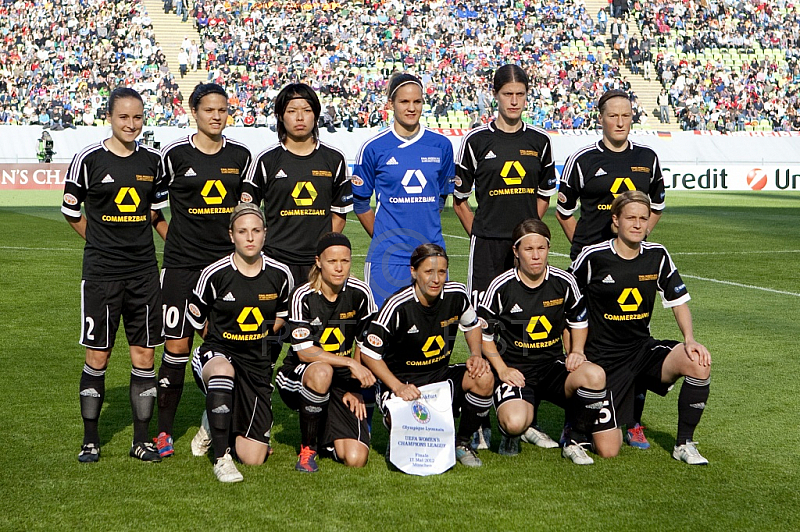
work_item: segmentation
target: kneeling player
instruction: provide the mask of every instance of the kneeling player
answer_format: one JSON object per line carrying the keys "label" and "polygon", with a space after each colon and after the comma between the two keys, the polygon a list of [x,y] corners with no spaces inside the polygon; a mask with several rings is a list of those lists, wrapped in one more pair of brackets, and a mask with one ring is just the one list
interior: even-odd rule
{"label": "kneeling player", "polygon": [[[448,380],[452,390],[454,413],[461,409],[461,418],[456,437],[456,459],[465,466],[477,467],[483,464],[469,445],[470,438],[490,410],[493,377],[488,364],[481,354],[481,333],[478,320],[464,285],[456,282],[446,282],[448,258],[443,248],[435,244],[423,244],[415,249],[411,257],[411,274],[414,284],[397,292],[386,300],[377,317],[369,327],[367,339],[362,348],[365,363],[379,380],[379,406],[388,424],[388,410],[384,404],[392,395],[410,401],[420,398],[419,386]],[[456,334],[456,327],[464,331],[470,355],[465,364],[448,365]]]}
{"label": "kneeling player", "polygon": [[203,270],[187,311],[187,319],[198,331],[207,328],[203,343],[194,353],[192,367],[197,384],[206,395],[206,409],[201,427],[192,442],[192,453],[202,457],[213,444],[215,458],[214,473],[221,482],[240,482],[243,478],[234,464],[231,447],[242,464],[261,465],[268,455],[272,423],[271,396],[272,390],[271,379],[274,362],[280,352],[281,343],[277,335],[288,313],[289,295],[293,287],[293,279],[287,266],[271,259],[262,253],[266,228],[263,213],[255,205],[244,203],[235,207],[230,220],[230,237],[236,247],[232,254],[211,264]]}
{"label": "kneeling player", "polygon": [[353,350],[353,341],[362,338],[377,309],[368,285],[350,275],[351,259],[351,242],[341,233],[327,233],[318,242],[315,262],[309,274],[309,282],[299,286],[292,295],[289,316],[292,341],[292,348],[278,372],[276,380],[281,397],[290,408],[300,411],[301,448],[295,469],[304,472],[316,472],[319,445],[335,459],[351,467],[362,467],[367,464],[370,436],[366,419],[366,409],[360,389],[374,386],[375,377],[360,361],[360,341]]}
{"label": "kneeling player", "polygon": [[[709,462],[699,454],[693,439],[694,431],[699,422],[709,395],[711,357],[707,348],[694,340],[691,314],[688,307],[689,294],[667,250],[660,244],[645,242],[651,209],[649,197],[640,191],[627,191],[616,197],[611,206],[612,222],[618,237],[583,249],[571,267],[587,302],[590,326],[586,347],[589,358],[604,368],[616,418],[616,424],[633,423],[634,382],[638,379],[658,394],[665,395],[681,375],[685,377],[678,400],[678,432],[673,458],[698,466]],[[664,307],[671,308],[684,338],[684,343],[670,340],[655,340],[650,335],[650,320],[657,293],[661,295]],[[616,456],[622,441],[621,431],[616,431],[616,444],[610,453],[598,452],[604,456]]]}
{"label": "kneeling player", "polygon": [[[517,225],[513,232],[513,250],[517,266],[494,279],[485,294],[478,311],[479,315],[486,323],[483,339],[484,352],[497,375],[494,399],[500,429],[503,434],[499,451],[503,455],[515,455],[519,453],[520,436],[531,429],[535,402],[544,399],[564,408],[571,431],[567,432],[562,455],[581,465],[592,464],[594,460],[585,453],[589,435],[593,433],[595,446],[602,448],[614,443],[606,407],[605,373],[600,367],[586,360],[583,350],[587,332],[586,309],[574,278],[567,272],[548,265],[550,230],[540,219],[528,219]],[[572,331],[572,350],[564,357],[561,333],[567,325]]]}

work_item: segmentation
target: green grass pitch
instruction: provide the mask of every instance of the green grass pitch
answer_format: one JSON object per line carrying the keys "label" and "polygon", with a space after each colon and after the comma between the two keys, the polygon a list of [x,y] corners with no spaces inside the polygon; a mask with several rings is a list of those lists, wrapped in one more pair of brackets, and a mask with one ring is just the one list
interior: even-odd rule
{"label": "green grass pitch", "polygon": [[[324,459],[316,476],[293,471],[299,439],[297,418],[274,393],[274,454],[263,467],[240,467],[246,481],[233,486],[216,482],[209,459],[191,457],[189,446],[204,404],[190,374],[176,421],[176,455],[160,464],[145,464],[127,457],[132,435],[127,389],[130,363],[122,333],[108,369],[106,399],[100,422],[103,459],[96,465],[79,464],[76,459],[83,433],[77,392],[84,351],[78,344],[81,241],[58,212],[59,193],[10,195],[0,199],[0,362],[0,486],[3,497],[0,529],[139,530],[148,529],[359,530],[797,530],[800,526],[797,489],[800,466],[799,396],[800,280],[800,195],[792,193],[670,193],[664,217],[651,237],[668,247],[691,292],[696,338],[710,348],[713,358],[711,398],[696,436],[709,467],[691,467],[670,458],[676,429],[677,391],[664,398],[649,394],[644,417],[652,447],[648,452],[624,447],[619,457],[580,468],[561,458],[558,450],[543,450],[524,444],[520,456],[511,459],[483,450],[484,467],[474,471],[460,466],[440,476],[421,478],[388,471],[383,456],[388,434],[377,421],[368,467],[354,471]],[[442,215],[453,280],[466,281],[468,241],[450,208]],[[352,213],[346,231],[354,243],[354,274],[360,276],[368,240]],[[566,268],[567,245],[551,209],[545,219],[554,231],[551,264]],[[652,326],[655,337],[680,338],[671,313],[657,306]],[[544,429],[557,438],[563,414],[545,403],[540,416]],[[466,352],[461,339],[453,359],[462,361]]]}

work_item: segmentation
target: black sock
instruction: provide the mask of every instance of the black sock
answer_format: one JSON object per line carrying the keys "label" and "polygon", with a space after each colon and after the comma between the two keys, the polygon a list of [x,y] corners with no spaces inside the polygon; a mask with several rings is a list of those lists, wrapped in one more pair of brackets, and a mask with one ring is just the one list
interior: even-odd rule
{"label": "black sock", "polygon": [[594,426],[607,395],[606,389],[596,390],[581,387],[568,399],[567,414],[568,422],[571,428],[571,439],[579,443],[588,441],[588,435],[592,433]]}
{"label": "black sock", "polygon": [[100,442],[98,427],[98,422],[104,398],[105,390],[105,369],[97,370],[85,363],[80,380],[80,404],[81,414],[84,424],[84,435],[83,444],[93,443],[98,446]]}
{"label": "black sock", "polygon": [[316,451],[318,447],[318,437],[320,422],[324,414],[330,399],[330,393],[320,395],[313,391],[304,387],[301,391],[301,396],[299,412],[301,439],[301,445],[309,447]]}
{"label": "black sock", "polygon": [[530,426],[535,427],[539,426],[538,425],[538,416],[539,408],[541,401],[540,399],[534,399],[534,414],[533,419],[530,425]]}
{"label": "black sock", "polygon": [[189,358],[189,353],[171,353],[165,349],[162,358],[162,363],[158,372],[158,431],[172,434],[174,421],[184,386],[185,374],[185,368]]}
{"label": "black sock", "polygon": [[694,431],[700,420],[706,405],[709,396],[710,384],[710,378],[706,379],[699,379],[687,376],[681,388],[678,400],[678,428],[677,432],[676,445],[682,445],[689,441],[693,441]]}
{"label": "black sock", "polygon": [[216,375],[210,378],[208,382],[206,401],[206,406],[215,458],[221,458],[226,452],[230,444],[229,440],[232,406],[234,379],[228,376]]}
{"label": "black sock", "polygon": [[641,385],[636,382],[634,390],[635,395],[634,398],[634,419],[635,423],[642,424],[642,416],[645,404],[647,389],[646,385]]}
{"label": "black sock", "polygon": [[153,412],[157,394],[156,385],[156,379],[154,367],[146,368],[140,368],[132,367],[130,381],[130,399],[133,417],[133,442],[149,442],[149,425]]}
{"label": "black sock", "polygon": [[492,405],[492,397],[478,395],[472,392],[467,392],[464,397],[461,408],[461,418],[456,437],[456,444],[461,445],[468,446],[472,436],[479,428],[483,419],[488,417],[489,411]]}

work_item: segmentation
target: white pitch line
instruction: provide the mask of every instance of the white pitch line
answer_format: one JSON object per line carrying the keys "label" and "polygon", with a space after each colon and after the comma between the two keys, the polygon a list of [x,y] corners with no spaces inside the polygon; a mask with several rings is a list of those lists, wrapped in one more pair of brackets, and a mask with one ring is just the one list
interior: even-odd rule
{"label": "white pitch line", "polygon": [[729,285],[739,287],[759,290],[768,292],[797,297],[800,297],[800,293],[796,293],[757,286],[709,278],[691,275],[681,274],[681,277]]}
{"label": "white pitch line", "polygon": [[690,255],[707,255],[711,256],[716,255],[735,255],[758,254],[775,254],[796,253],[800,253],[800,250],[776,250],[772,251],[762,250],[755,250],[753,251],[733,251],[711,252],[676,252],[674,253],[670,252],[671,255],[689,256]]}

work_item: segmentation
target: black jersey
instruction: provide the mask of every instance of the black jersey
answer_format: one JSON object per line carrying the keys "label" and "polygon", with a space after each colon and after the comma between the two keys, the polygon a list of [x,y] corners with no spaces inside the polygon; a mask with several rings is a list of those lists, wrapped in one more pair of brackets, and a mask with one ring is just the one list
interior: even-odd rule
{"label": "black jersey", "polygon": [[[330,301],[320,292],[315,290],[307,283],[300,286],[292,294],[290,307],[289,322],[292,333],[292,349],[286,356],[285,364],[295,366],[301,362],[295,351],[307,349],[315,345],[337,356],[352,357],[354,340],[360,347],[368,327],[377,310],[370,288],[367,284],[351,276],[346,282],[335,301]],[[334,368],[337,376],[346,379],[350,378],[349,368]]]}
{"label": "black jersey", "polygon": [[235,265],[232,254],[209,265],[202,271],[185,316],[196,329],[201,330],[208,323],[204,345],[236,359],[238,363],[254,371],[269,370],[280,352],[282,344],[272,330],[276,318],[286,318],[288,314],[289,296],[295,282],[287,266],[262,254],[262,270],[256,277],[248,277],[240,273]]}
{"label": "black jersey", "polygon": [[521,221],[528,218],[538,218],[537,197],[548,198],[556,193],[557,183],[549,135],[542,130],[523,123],[523,127],[515,133],[507,133],[500,130],[493,123],[472,130],[463,140],[456,166],[456,185],[454,194],[456,198],[463,199],[470,197],[474,183],[478,204],[472,229],[472,235],[485,238],[510,238],[514,227]]}
{"label": "black jersey", "polygon": [[457,328],[467,331],[479,326],[476,314],[471,304],[464,285],[456,282],[446,282],[441,295],[432,306],[426,307],[419,302],[413,285],[400,290],[385,301],[377,317],[369,327],[367,338],[362,347],[362,354],[378,360],[383,359],[394,375],[401,380],[411,376],[435,372],[448,366],[451,352],[456,338]]}
{"label": "black jersey", "polygon": [[168,187],[171,212],[170,225],[164,250],[163,267],[174,268],[201,269],[234,250],[228,234],[230,214],[239,201],[241,185],[251,161],[250,152],[245,145],[223,137],[222,147],[216,154],[208,155],[197,149],[190,135],[170,144],[161,151]]}
{"label": "black jersey", "polygon": [[262,152],[250,169],[243,185],[241,200],[260,204],[263,200],[268,230],[265,246],[266,253],[290,264],[310,264],[314,262],[316,246],[319,237],[332,229],[332,213],[344,214],[352,210],[352,193],[344,155],[339,150],[319,142],[314,151],[308,156],[295,155],[280,143]]}
{"label": "black jersey", "polygon": [[108,150],[102,141],[91,145],[74,156],[67,173],[61,210],[68,217],[80,218],[83,203],[87,222],[82,275],[85,280],[123,280],[157,267],[150,212],[166,206],[166,192],[159,152],[137,143],[135,151],[129,156],[121,157]]}
{"label": "black jersey", "polygon": [[621,258],[614,249],[613,240],[585,247],[571,267],[584,296],[588,309],[590,326],[586,349],[588,359],[601,363],[618,361],[641,342],[650,338],[649,326],[657,292],[661,295],[664,307],[669,308],[688,302],[690,297],[684,284],[667,250],[661,244],[643,242],[638,256],[630,260]]}
{"label": "black jersey", "polygon": [[551,365],[554,359],[563,357],[562,334],[566,326],[575,329],[586,328],[588,324],[585,304],[574,277],[560,269],[548,265],[542,284],[532,289],[522,282],[516,269],[508,270],[496,278],[488,288],[479,306],[478,315],[486,321],[487,326],[484,332],[484,340],[490,341],[496,338],[498,350],[506,364],[517,369],[536,369]]}
{"label": "black jersey", "polygon": [[646,193],[650,198],[652,210],[663,211],[665,204],[665,189],[658,157],[651,148],[629,141],[627,150],[620,152],[614,152],[606,148],[601,140],[594,144],[587,146],[570,156],[565,163],[558,192],[558,212],[565,216],[573,214],[577,209],[580,200],[580,215],[573,238],[571,256],[573,261],[584,246],[598,243],[613,237],[610,210],[613,199],[619,194],[628,190],[638,190]]}

